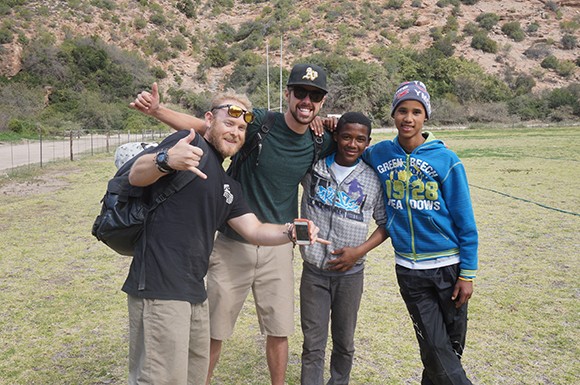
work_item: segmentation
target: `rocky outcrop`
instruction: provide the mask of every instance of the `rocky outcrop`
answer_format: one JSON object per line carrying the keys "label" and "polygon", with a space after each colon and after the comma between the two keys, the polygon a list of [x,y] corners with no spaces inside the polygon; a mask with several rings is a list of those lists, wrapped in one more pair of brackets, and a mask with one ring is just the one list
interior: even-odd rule
{"label": "rocky outcrop", "polygon": [[5,76],[9,78],[14,76],[21,70],[22,66],[22,55],[23,49],[19,44],[15,43],[9,43],[0,45],[0,76]]}

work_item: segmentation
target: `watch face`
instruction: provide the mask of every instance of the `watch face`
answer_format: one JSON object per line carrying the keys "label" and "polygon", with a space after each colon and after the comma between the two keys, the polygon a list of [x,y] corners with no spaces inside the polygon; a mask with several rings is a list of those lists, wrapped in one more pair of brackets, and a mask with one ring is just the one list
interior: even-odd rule
{"label": "watch face", "polygon": [[166,151],[162,151],[157,154],[157,162],[162,164],[166,164],[167,160],[167,153]]}
{"label": "watch face", "polygon": [[157,167],[161,172],[168,173],[173,171],[173,170],[168,164],[168,156],[167,149],[164,149],[159,151],[156,155],[155,160]]}

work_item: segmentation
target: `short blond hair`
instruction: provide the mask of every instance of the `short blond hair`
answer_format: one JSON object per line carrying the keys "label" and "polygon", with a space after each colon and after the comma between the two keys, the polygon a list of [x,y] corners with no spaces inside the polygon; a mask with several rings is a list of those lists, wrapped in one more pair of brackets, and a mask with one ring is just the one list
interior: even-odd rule
{"label": "short blond hair", "polygon": [[232,88],[227,90],[219,93],[214,96],[211,102],[210,110],[212,110],[218,106],[222,105],[226,101],[234,101],[238,103],[242,107],[248,111],[252,111],[252,103],[248,98],[246,94],[235,92]]}

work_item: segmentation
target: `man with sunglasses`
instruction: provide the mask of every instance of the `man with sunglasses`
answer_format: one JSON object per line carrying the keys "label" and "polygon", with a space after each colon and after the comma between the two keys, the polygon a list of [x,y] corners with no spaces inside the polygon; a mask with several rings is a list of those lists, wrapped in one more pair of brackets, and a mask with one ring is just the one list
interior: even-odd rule
{"label": "man with sunglasses", "polygon": [[[192,130],[174,133],[163,140],[155,151],[146,151],[134,162],[128,178],[132,185],[144,187],[144,197],[155,197],[184,173],[195,172],[198,176],[158,206],[146,223],[145,234],[137,246],[126,281],[122,288],[128,295],[129,323],[129,384],[202,384],[206,382],[209,365],[210,332],[208,304],[204,281],[217,228],[227,223],[251,243],[263,245],[278,245],[291,242],[294,236],[292,226],[261,223],[250,210],[243,198],[240,184],[227,175],[222,166],[223,159],[236,153],[244,142],[248,122],[237,111],[251,110],[251,104],[245,96],[228,93],[217,95],[212,102],[211,111],[206,112],[204,123],[206,129],[203,138]],[[310,239],[315,242],[318,229],[311,221]],[[206,148],[205,154],[200,153],[200,146]],[[203,163],[198,162],[201,154],[204,158]]]}
{"label": "man with sunglasses", "polygon": [[[272,385],[284,384],[288,358],[288,336],[294,332],[294,297],[293,248],[289,245],[270,247],[257,247],[249,244],[229,226],[218,233],[210,260],[207,283],[210,308],[211,338],[210,376],[219,358],[223,341],[232,335],[235,323],[245,300],[251,288],[253,294],[261,330],[266,336],[266,352]],[[274,112],[272,127],[258,150],[250,152],[249,156],[241,163],[236,178],[242,185],[243,193],[251,209],[261,221],[282,224],[290,221],[298,215],[298,185],[310,168],[315,156],[314,139],[309,127],[323,106],[328,91],[325,71],[315,64],[297,64],[291,70],[285,94],[288,106],[285,112]],[[177,112],[159,105],[159,95],[155,83],[152,92],[142,92],[131,105],[146,114],[154,117],[178,130],[193,128],[200,133],[203,129],[202,120],[187,114]],[[248,125],[247,140],[258,134],[267,117],[267,109],[253,109],[254,120]],[[329,134],[325,133],[321,157],[330,154],[333,149]],[[229,114],[240,114],[227,106]]]}

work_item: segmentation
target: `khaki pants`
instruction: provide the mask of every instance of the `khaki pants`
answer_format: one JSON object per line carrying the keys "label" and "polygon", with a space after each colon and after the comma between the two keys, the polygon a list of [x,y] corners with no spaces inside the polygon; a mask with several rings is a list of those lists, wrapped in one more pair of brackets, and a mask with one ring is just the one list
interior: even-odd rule
{"label": "khaki pants", "polygon": [[247,297],[252,290],[261,331],[264,335],[279,337],[286,337],[294,333],[294,298],[293,249],[291,243],[271,247],[251,245],[236,241],[218,232],[210,258],[207,279],[207,287],[210,312],[211,332],[211,338],[218,340],[226,340],[232,335],[236,321]]}
{"label": "khaki pants", "polygon": [[129,384],[174,385],[205,385],[209,364],[209,315],[207,301],[196,305],[185,301],[146,299],[128,296],[129,324]]}

